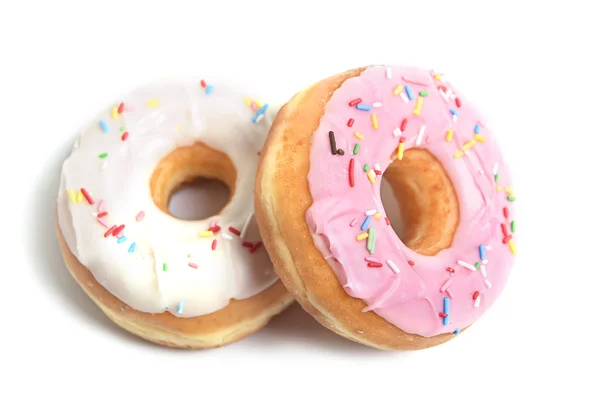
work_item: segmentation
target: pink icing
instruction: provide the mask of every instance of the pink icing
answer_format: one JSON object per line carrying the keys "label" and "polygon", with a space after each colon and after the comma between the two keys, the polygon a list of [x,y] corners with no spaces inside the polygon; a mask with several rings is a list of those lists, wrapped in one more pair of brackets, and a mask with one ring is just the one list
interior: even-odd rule
{"label": "pink icing", "polygon": [[[415,68],[372,66],[358,76],[346,80],[326,104],[325,112],[313,137],[310,155],[309,188],[314,202],[307,211],[306,220],[317,247],[331,266],[348,295],[364,300],[367,305],[364,311],[373,311],[405,332],[431,337],[443,333],[456,332],[472,324],[493,304],[504,288],[514,262],[514,241],[504,243],[503,223],[509,235],[514,216],[513,201],[509,200],[510,176],[494,137],[475,108],[444,79],[430,71]],[[367,163],[372,169],[377,162],[384,173],[390,162],[389,156],[398,147],[399,139],[394,133],[406,117],[407,123],[403,133],[405,150],[415,147],[426,149],[441,162],[453,184],[459,203],[460,220],[451,247],[431,256],[420,255],[407,248],[386,222],[380,195],[381,174],[372,185],[362,168]],[[367,251],[367,240],[357,241],[367,210],[375,209],[383,215],[378,220],[372,219],[369,225],[376,233],[374,253]],[[468,141],[474,140],[476,125],[485,142],[478,141],[459,158],[454,157]],[[337,148],[344,149],[345,155],[332,155],[328,131],[334,131]],[[366,112],[348,104],[355,98],[362,98],[362,105],[382,104]],[[406,92],[393,94],[398,85],[409,86],[414,99],[405,101]],[[414,113],[421,90],[426,91],[419,116]],[[349,185],[350,158],[354,158],[354,188]],[[365,257],[379,260],[383,267],[368,267]],[[484,262],[480,257],[480,244],[487,248]],[[449,306],[446,319],[441,316],[445,300]],[[445,139],[449,128],[455,131],[450,142]],[[378,129],[373,128],[372,113],[377,117]],[[361,144],[357,155],[352,154],[355,143]],[[353,134],[358,131],[365,137],[359,141]],[[346,125],[350,118],[355,119],[352,128]],[[424,124],[426,129],[419,140],[419,133]],[[508,211],[508,219],[504,215],[505,206]],[[483,265],[471,270],[478,262]]]}

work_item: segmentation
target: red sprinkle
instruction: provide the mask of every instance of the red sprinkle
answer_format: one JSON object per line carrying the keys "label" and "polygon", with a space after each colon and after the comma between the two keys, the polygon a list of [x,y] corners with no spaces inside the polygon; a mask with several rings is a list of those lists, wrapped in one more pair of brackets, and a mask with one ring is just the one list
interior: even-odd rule
{"label": "red sprinkle", "polygon": [[446,313],[440,312],[439,315],[440,317],[445,318],[448,316]]}
{"label": "red sprinkle", "polygon": [[105,232],[104,236],[105,238],[112,234],[113,232],[117,227],[116,225],[113,225],[110,229]]}
{"label": "red sprinkle", "polygon": [[202,88],[206,88],[206,86],[207,86],[205,81],[203,80],[201,80],[200,83]]}
{"label": "red sprinkle", "polygon": [[240,234],[242,233],[238,230],[232,227],[229,227],[229,231],[238,236],[242,235]]}
{"label": "red sprinkle", "polygon": [[355,183],[354,178],[354,165],[355,161],[353,157],[349,162],[349,181],[350,187],[354,187]]}
{"label": "red sprinkle", "polygon": [[382,175],[382,171],[380,170],[374,170],[375,174],[378,175]]}
{"label": "red sprinkle", "polygon": [[446,270],[451,273],[454,273],[455,271],[453,268],[449,267],[447,267]]}
{"label": "red sprinkle", "polygon": [[350,118],[347,123],[347,125],[348,127],[352,127],[354,123],[354,119]]}
{"label": "red sprinkle", "polygon": [[459,108],[463,105],[462,104],[459,98],[457,96],[455,99],[456,106]]}
{"label": "red sprinkle", "polygon": [[415,264],[412,260],[408,260],[408,264],[411,266],[414,266]]}
{"label": "red sprinkle", "polygon": [[212,242],[211,248],[213,251],[216,250],[217,245],[217,241],[215,238]]}
{"label": "red sprinkle", "polygon": [[504,236],[507,236],[508,234],[508,232],[506,224],[502,223],[501,226],[502,231]]}
{"label": "red sprinkle", "polygon": [[354,106],[362,102],[362,99],[360,98],[356,98],[358,99],[355,99],[350,102],[349,101],[349,106]]}
{"label": "red sprinkle", "polygon": [[367,266],[370,267],[376,267],[378,268],[383,266],[383,264],[379,262],[368,262]]}
{"label": "red sprinkle", "polygon": [[508,235],[504,237],[502,242],[504,243],[502,244],[505,244],[513,238],[512,235]]}
{"label": "red sprinkle", "polygon": [[196,269],[199,267],[194,263],[190,262],[189,261],[188,266],[192,268]]}
{"label": "red sprinkle", "polygon": [[208,231],[213,231],[211,232],[216,233],[220,231],[221,229],[221,227],[217,225],[214,226],[209,228]]}
{"label": "red sprinkle", "polygon": [[121,225],[117,228],[117,229],[113,231],[113,236],[117,236],[125,227],[125,225],[123,224]]}
{"label": "red sprinkle", "polygon": [[249,252],[252,253],[254,253],[262,244],[262,242],[258,241],[260,242],[258,242],[254,245],[255,246],[251,248]]}
{"label": "red sprinkle", "polygon": [[92,198],[85,188],[81,188],[81,191],[84,196],[90,205],[93,205],[94,203],[93,199]]}
{"label": "red sprinkle", "polygon": [[118,108],[118,112],[120,115],[123,111],[124,107],[124,103],[122,102],[121,102]]}
{"label": "red sprinkle", "polygon": [[472,297],[473,300],[476,300],[479,296],[479,291],[475,291]]}
{"label": "red sprinkle", "polygon": [[399,141],[400,143],[404,143],[406,139],[405,137],[400,137]]}
{"label": "red sprinkle", "polygon": [[122,138],[121,136],[122,141],[124,141],[128,138],[129,134],[127,131],[123,133]]}
{"label": "red sprinkle", "polygon": [[242,246],[249,248],[251,248],[255,245],[253,244],[252,243],[248,241],[244,241],[243,243],[242,241]]}
{"label": "red sprinkle", "polygon": [[404,118],[401,124],[400,129],[403,133],[404,132],[408,121],[407,122],[407,118]]}
{"label": "red sprinkle", "polygon": [[445,94],[447,92],[447,88],[445,86],[441,85],[437,87],[439,88],[437,89],[441,89]]}
{"label": "red sprinkle", "polygon": [[107,212],[103,212],[101,213],[100,213],[96,216],[99,218],[103,217],[109,214]]}
{"label": "red sprinkle", "polygon": [[504,217],[508,219],[509,215],[508,208],[506,207],[504,207],[503,211]]}
{"label": "red sprinkle", "polygon": [[389,226],[391,223],[389,219],[390,218],[385,217],[386,224]]}

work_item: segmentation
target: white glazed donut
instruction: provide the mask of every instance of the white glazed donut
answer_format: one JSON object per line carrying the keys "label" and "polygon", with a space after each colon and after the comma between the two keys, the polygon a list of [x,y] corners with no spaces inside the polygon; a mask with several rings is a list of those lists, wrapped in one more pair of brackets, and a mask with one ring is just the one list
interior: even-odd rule
{"label": "white glazed donut", "polygon": [[[278,107],[264,105],[223,82],[191,83],[166,81],[139,88],[112,104],[83,130],[63,167],[57,205],[59,234],[67,265],[77,281],[113,321],[139,336],[165,345],[189,347],[212,347],[236,340],[258,329],[292,300],[278,280],[266,251],[260,245],[260,237],[253,216],[253,190],[259,152]],[[196,221],[179,220],[165,212],[169,196],[183,181],[203,176],[222,179],[230,186],[230,202],[214,217]],[[234,166],[233,179],[221,165],[203,165],[199,155],[214,156]],[[212,316],[201,331],[185,319],[198,320],[207,314]],[[175,150],[193,148],[199,142],[202,151],[182,153]],[[234,303],[238,308],[222,312]],[[170,167],[161,166],[170,158]],[[91,283],[95,289],[86,288]]]}

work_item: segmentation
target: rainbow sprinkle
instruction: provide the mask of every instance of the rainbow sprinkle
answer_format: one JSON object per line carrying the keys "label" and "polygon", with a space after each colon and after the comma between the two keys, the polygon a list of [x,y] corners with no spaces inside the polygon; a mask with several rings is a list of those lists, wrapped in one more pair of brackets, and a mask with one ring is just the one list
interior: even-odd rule
{"label": "rainbow sprinkle", "polygon": [[375,234],[375,228],[371,227],[369,230],[368,235],[367,249],[369,250],[370,254],[373,254],[375,250],[375,243],[376,239]]}
{"label": "rainbow sprinkle", "polygon": [[151,99],[145,104],[150,108],[158,106],[160,102],[158,99]]}
{"label": "rainbow sprinkle", "polygon": [[414,98],[413,92],[412,91],[410,87],[411,86],[406,85],[405,87],[406,95],[407,95],[409,100],[413,100]]}
{"label": "rainbow sprinkle", "polygon": [[443,313],[447,314],[445,315],[447,316],[443,318],[443,325],[448,325],[449,323],[450,305],[450,301],[449,297],[444,297],[443,304]]}
{"label": "rainbow sprinkle", "polygon": [[369,111],[373,108],[369,105],[363,104],[357,104],[356,107],[356,109],[364,111]]}
{"label": "rainbow sprinkle", "polygon": [[108,132],[108,127],[105,121],[100,119],[99,124],[103,132],[106,133]]}

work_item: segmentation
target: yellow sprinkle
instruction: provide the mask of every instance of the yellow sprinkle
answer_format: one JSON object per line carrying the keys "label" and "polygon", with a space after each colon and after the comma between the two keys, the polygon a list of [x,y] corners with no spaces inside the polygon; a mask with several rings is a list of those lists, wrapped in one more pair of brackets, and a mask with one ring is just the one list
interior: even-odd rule
{"label": "yellow sprinkle", "polygon": [[118,117],[118,108],[116,107],[115,106],[112,110],[112,117],[113,119],[117,119]]}
{"label": "yellow sprinkle", "polygon": [[375,184],[375,174],[373,170],[371,168],[367,174],[369,181],[373,184]]}
{"label": "yellow sprinkle", "polygon": [[377,116],[374,114],[372,114],[371,117],[373,127],[377,130],[379,128]]}
{"label": "yellow sprinkle", "polygon": [[374,216],[374,217],[376,220],[380,219],[382,215],[380,214],[382,213],[377,212]]}
{"label": "yellow sprinkle", "polygon": [[260,108],[265,104],[262,101],[258,100],[255,99],[254,102],[258,108]]}
{"label": "yellow sprinkle", "polygon": [[417,103],[413,112],[414,115],[419,116],[420,114],[423,102],[423,97],[419,96],[417,99]]}
{"label": "yellow sprinkle", "polygon": [[77,197],[76,202],[80,203],[83,199],[83,194],[80,190],[77,194]]}
{"label": "yellow sprinkle", "polygon": [[463,148],[463,151],[468,149],[472,147],[476,144],[476,142],[475,140],[471,140],[463,145],[462,150]]}
{"label": "yellow sprinkle", "polygon": [[464,152],[463,151],[459,151],[454,154],[454,158],[459,158],[463,156],[464,154]]}
{"label": "yellow sprinkle", "polygon": [[73,203],[77,202],[76,199],[75,194],[73,190],[74,189],[69,189],[68,192],[69,197],[71,202]]}
{"label": "yellow sprinkle", "polygon": [[513,240],[511,240],[513,239],[509,240],[508,244],[511,251],[515,256],[516,254],[516,248]]}
{"label": "yellow sprinkle", "polygon": [[393,94],[395,95],[399,95],[404,89],[404,86],[403,85],[399,85],[393,90]]}
{"label": "yellow sprinkle", "polygon": [[366,233],[362,233],[357,236],[356,235],[356,240],[359,241],[363,240],[367,238],[368,238],[368,233],[364,232]]}
{"label": "yellow sprinkle", "polygon": [[452,140],[454,132],[451,128],[450,131],[449,129],[446,135],[446,141],[449,142]]}
{"label": "yellow sprinkle", "polygon": [[476,140],[483,143],[486,141],[486,138],[483,136],[479,134],[475,134],[474,136],[475,140]]}
{"label": "yellow sprinkle", "polygon": [[403,159],[404,145],[402,142],[398,144],[397,157],[398,160],[402,160]]}
{"label": "yellow sprinkle", "polygon": [[147,102],[147,106],[150,107],[154,107],[159,105],[159,100],[157,99],[152,99]]}
{"label": "yellow sprinkle", "polygon": [[514,195],[514,190],[513,192],[512,188],[508,187],[505,187],[505,192],[509,194],[510,195]]}
{"label": "yellow sprinkle", "polygon": [[211,231],[203,231],[199,233],[200,237],[210,237],[214,235],[215,234]]}
{"label": "yellow sprinkle", "polygon": [[502,187],[499,185],[497,185],[496,188],[497,191],[500,192],[502,191]]}
{"label": "yellow sprinkle", "polygon": [[436,74],[434,77],[435,80],[438,81],[441,79],[441,75],[440,74]]}
{"label": "yellow sprinkle", "polygon": [[244,101],[247,106],[251,106],[251,101],[250,97],[246,97],[245,96]]}
{"label": "yellow sprinkle", "polygon": [[356,136],[359,140],[363,140],[364,138],[364,136],[359,132],[355,132],[355,138]]}

